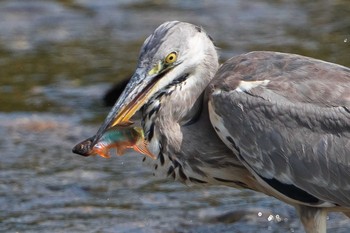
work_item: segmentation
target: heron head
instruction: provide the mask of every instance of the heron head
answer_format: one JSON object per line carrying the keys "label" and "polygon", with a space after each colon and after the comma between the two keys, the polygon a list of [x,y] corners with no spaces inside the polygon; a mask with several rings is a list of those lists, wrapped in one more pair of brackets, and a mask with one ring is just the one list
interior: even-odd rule
{"label": "heron head", "polygon": [[208,53],[208,50],[216,50],[210,38],[200,27],[184,22],[173,21],[164,23],[157,28],[145,41],[142,46],[140,53],[137,67],[129,82],[121,95],[101,126],[94,140],[96,142],[107,129],[121,123],[126,122],[156,93],[164,88],[171,83],[176,81],[195,72],[198,67],[203,61]]}

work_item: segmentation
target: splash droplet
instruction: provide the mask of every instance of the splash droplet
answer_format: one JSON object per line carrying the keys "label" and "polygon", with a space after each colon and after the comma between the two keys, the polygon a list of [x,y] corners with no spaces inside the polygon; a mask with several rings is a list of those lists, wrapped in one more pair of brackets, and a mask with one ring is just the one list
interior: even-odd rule
{"label": "splash droplet", "polygon": [[268,215],[270,216],[266,219],[269,221],[273,221],[274,220],[274,216],[272,215]]}
{"label": "splash droplet", "polygon": [[277,222],[281,222],[282,221],[282,217],[281,219],[280,215],[277,214],[275,217]]}
{"label": "splash droplet", "polygon": [[262,212],[258,212],[258,217],[261,217],[262,216]]}
{"label": "splash droplet", "polygon": [[345,38],[344,41],[344,43],[347,43],[348,42],[348,38]]}

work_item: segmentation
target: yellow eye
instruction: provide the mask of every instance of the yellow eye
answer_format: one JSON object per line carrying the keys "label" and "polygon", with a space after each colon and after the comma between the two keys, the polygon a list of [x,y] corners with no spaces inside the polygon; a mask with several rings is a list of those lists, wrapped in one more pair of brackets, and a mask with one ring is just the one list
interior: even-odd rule
{"label": "yellow eye", "polygon": [[171,52],[173,53],[168,54],[165,59],[165,64],[170,64],[174,63],[177,59],[177,53],[175,52]]}

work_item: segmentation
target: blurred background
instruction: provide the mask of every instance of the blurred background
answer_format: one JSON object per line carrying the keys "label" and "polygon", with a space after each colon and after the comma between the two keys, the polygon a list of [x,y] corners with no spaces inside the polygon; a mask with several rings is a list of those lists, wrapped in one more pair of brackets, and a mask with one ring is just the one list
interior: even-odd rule
{"label": "blurred background", "polygon": [[[161,0],[0,0],[0,211],[0,232],[131,232],[135,233],[154,232],[176,233],[213,232],[303,232],[293,208],[274,199],[254,192],[223,187],[187,187],[178,183],[154,177],[150,168],[142,166],[142,157],[132,152],[124,156],[105,159],[98,157],[81,157],[71,153],[72,147],[81,140],[93,135],[110,109],[103,100],[105,93],[116,83],[121,82],[133,72],[140,47],[147,36],[162,22],[170,20],[179,20],[201,25],[214,39],[223,61],[234,55],[254,50],[269,50],[296,53],[350,66],[350,3],[346,0],[264,0],[169,1]],[[328,222],[329,232],[349,232],[350,221],[341,214],[330,214]],[[229,212],[235,212],[232,218],[216,217]]]}

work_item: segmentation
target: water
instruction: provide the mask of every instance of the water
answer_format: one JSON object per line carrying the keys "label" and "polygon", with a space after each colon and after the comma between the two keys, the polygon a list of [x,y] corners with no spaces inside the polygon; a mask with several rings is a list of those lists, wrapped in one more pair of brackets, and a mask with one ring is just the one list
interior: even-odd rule
{"label": "water", "polygon": [[[350,66],[350,45],[348,41],[350,30],[350,7],[346,0],[330,1],[258,1],[164,1],[160,0],[136,1],[87,0],[65,1],[61,0],[41,1],[36,0],[28,1],[4,0],[0,3],[0,146],[0,232],[164,232],[168,233],[181,232],[303,232],[293,209],[279,201],[254,192],[223,187],[189,187],[152,176],[151,169],[142,166],[141,156],[133,153],[107,160],[99,157],[81,157],[70,153],[75,143],[94,134],[109,109],[103,106],[101,100],[103,94],[113,83],[126,77],[133,71],[140,46],[147,35],[162,22],[177,19],[202,25],[216,41],[222,61],[236,54],[254,50],[269,50],[298,53]],[[331,214],[328,222],[329,232],[348,232],[350,221],[341,214]],[[236,213],[229,218],[223,214],[232,211]]]}

